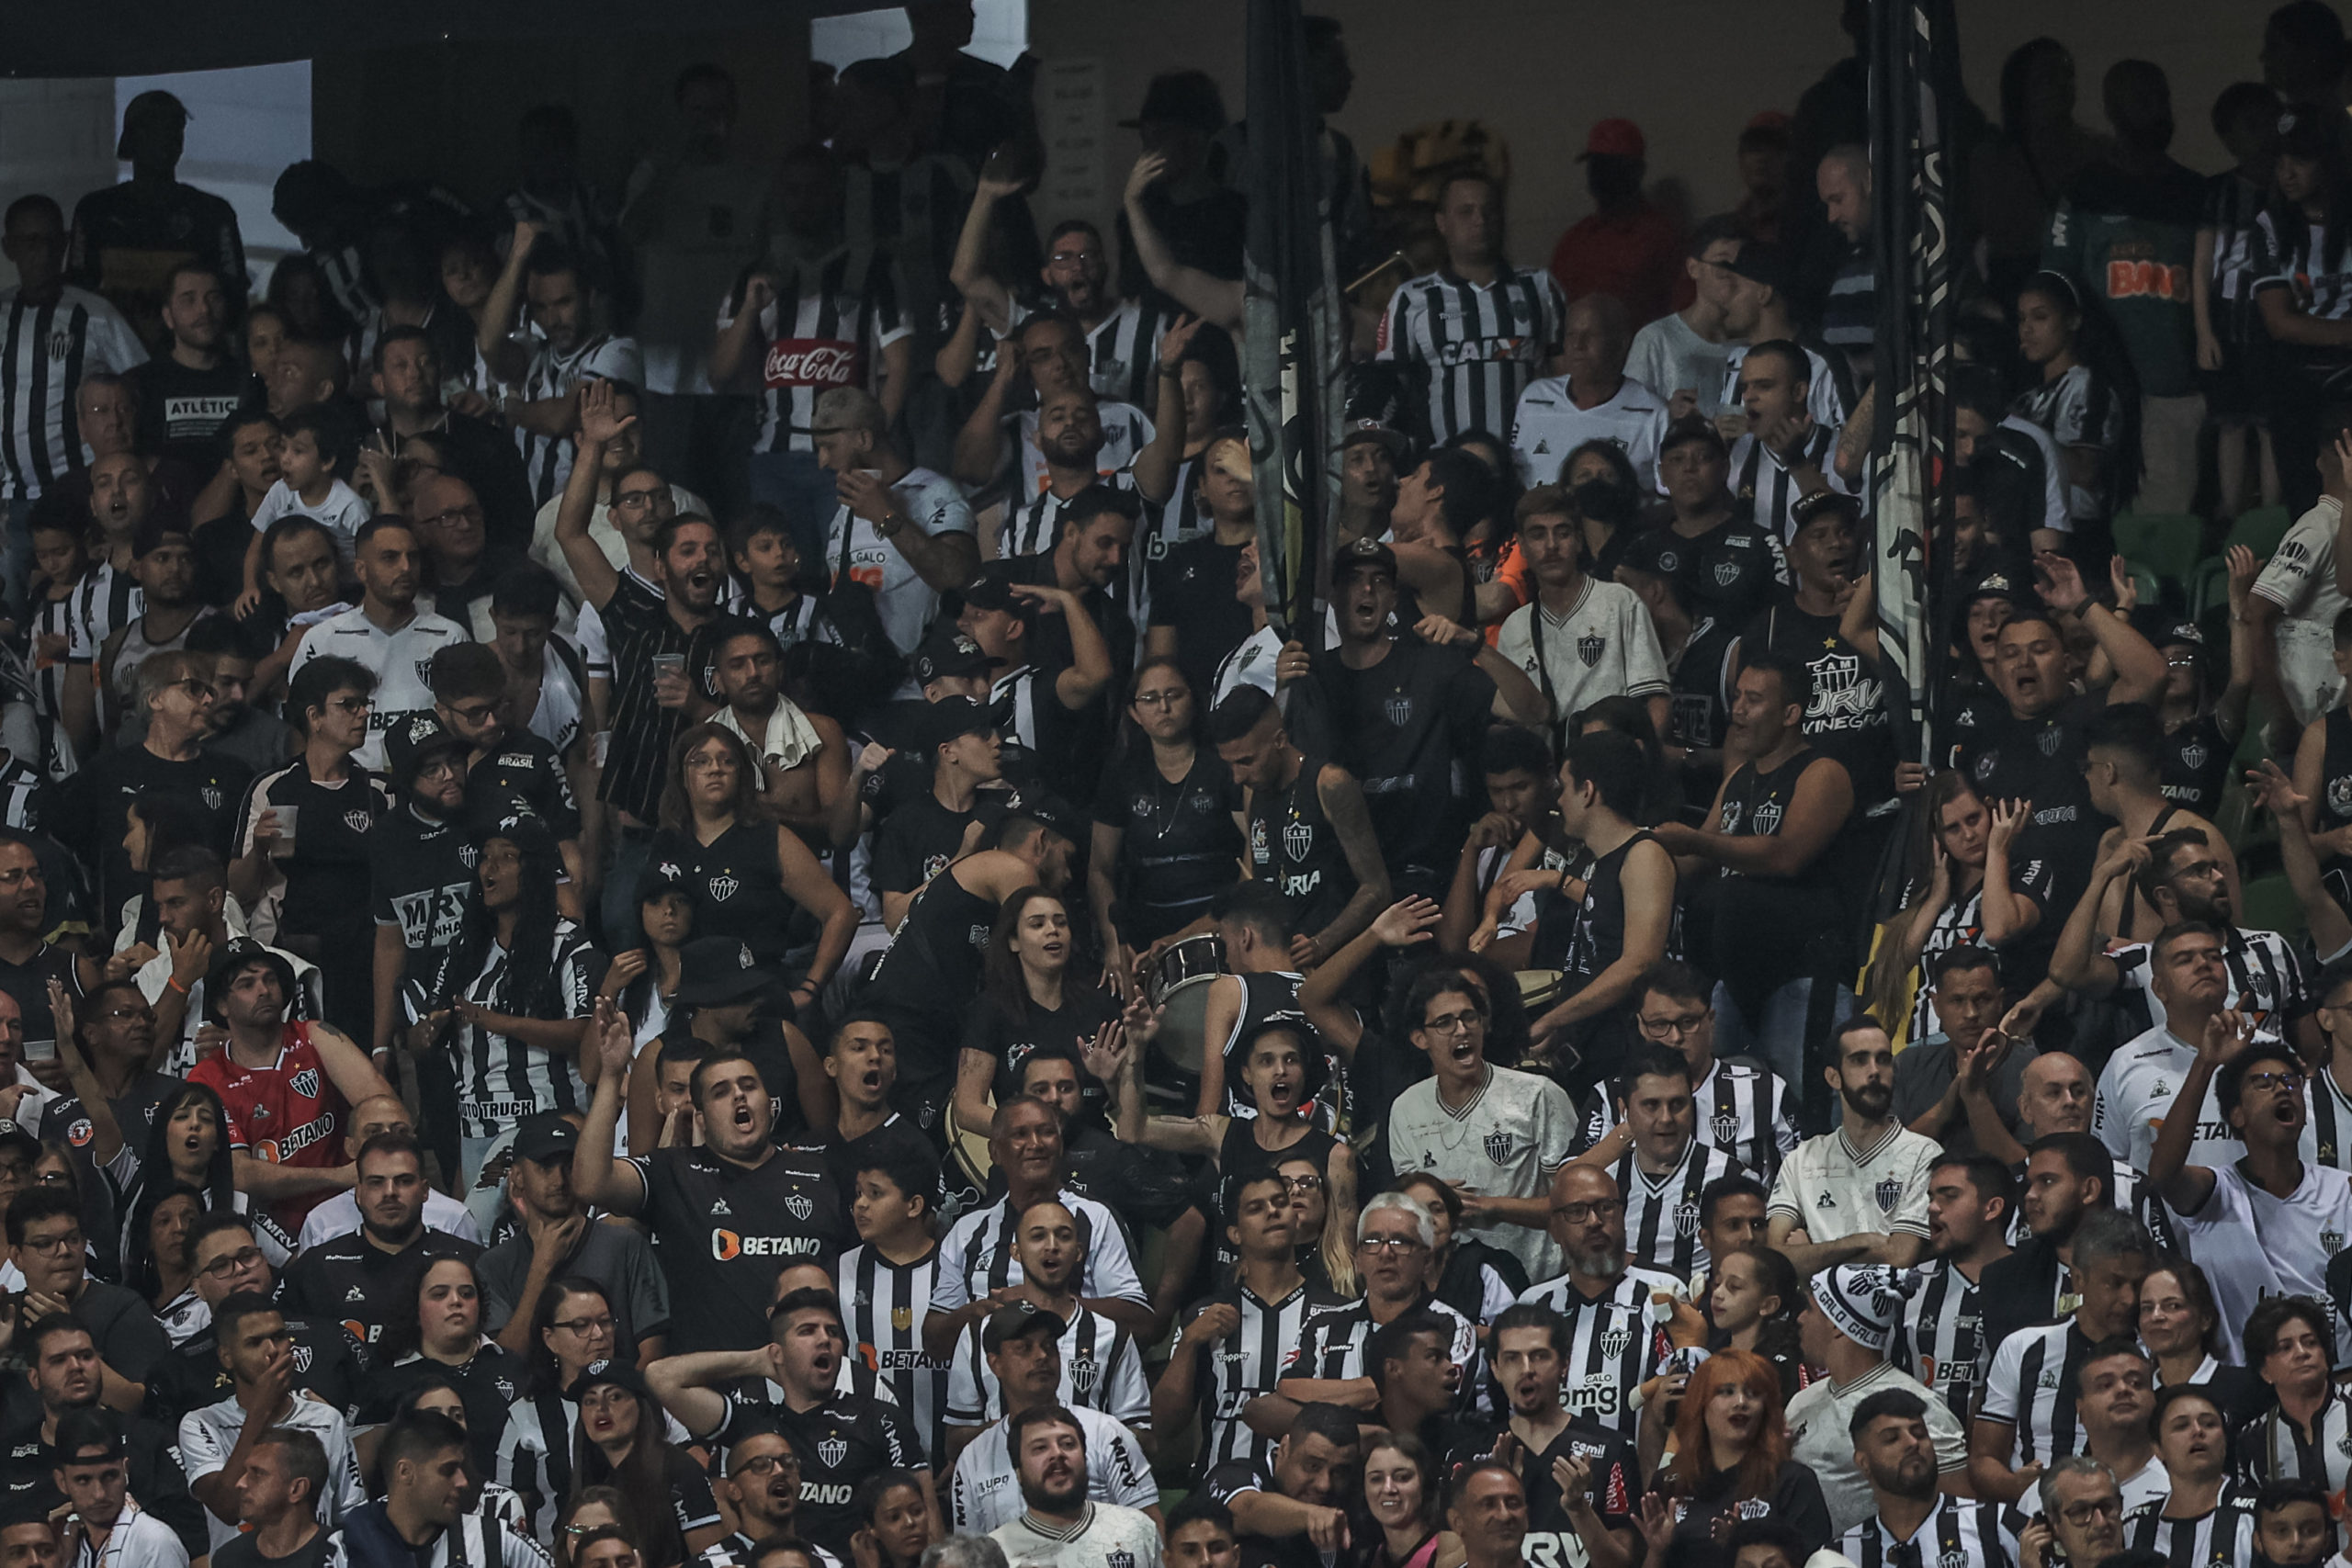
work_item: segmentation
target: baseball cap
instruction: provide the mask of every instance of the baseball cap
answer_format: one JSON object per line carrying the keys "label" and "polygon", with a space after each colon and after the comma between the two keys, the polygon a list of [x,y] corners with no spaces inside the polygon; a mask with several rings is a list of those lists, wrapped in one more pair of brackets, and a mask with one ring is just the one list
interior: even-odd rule
{"label": "baseball cap", "polygon": [[1335,581],[1355,569],[1367,567],[1385,572],[1393,581],[1397,577],[1397,563],[1393,548],[1375,538],[1364,537],[1354,540],[1343,547],[1335,558],[1332,571]]}
{"label": "baseball cap", "polygon": [[669,893],[688,891],[687,876],[683,866],[674,859],[658,857],[649,860],[638,880],[635,892],[636,902],[641,905]]}
{"label": "baseball cap", "polygon": [[982,673],[1001,667],[1005,660],[987,654],[975,640],[944,621],[917,650],[911,665],[917,684],[926,684],[935,679]]}
{"label": "baseball cap", "polygon": [[1011,575],[1000,562],[986,567],[960,590],[960,595],[967,605],[985,610],[999,610],[1020,614],[1026,614],[1026,602],[1013,592]]}
{"label": "baseball cap", "polygon": [[1577,156],[1577,161],[1584,161],[1595,155],[1641,159],[1645,153],[1645,142],[1642,132],[1634,122],[1627,118],[1612,118],[1596,121],[1589,132],[1585,151]]}
{"label": "baseball cap", "polygon": [[1789,281],[1789,268],[1786,257],[1779,247],[1751,240],[1743,243],[1735,257],[1725,265],[1734,275],[1781,292],[1786,292]]}
{"label": "baseball cap", "polygon": [[1152,121],[1187,126],[1212,135],[1223,130],[1227,122],[1221,93],[1213,78],[1200,70],[1183,70],[1155,74],[1148,85],[1141,109],[1136,118],[1120,121],[1122,127],[1133,129]]}
{"label": "baseball cap", "polygon": [[1066,801],[1048,793],[1026,797],[1008,813],[1009,817],[1025,818],[1061,836],[1075,845],[1086,842],[1089,837],[1086,820]]}
{"label": "baseball cap", "polygon": [[385,733],[384,750],[388,772],[396,785],[405,788],[412,784],[426,759],[445,750],[469,750],[469,743],[445,727],[432,711],[422,709],[395,716]]}
{"label": "baseball cap", "polygon": [[688,1007],[721,1007],[736,1004],[765,988],[770,979],[747,944],[735,938],[713,936],[691,940],[680,950],[680,982],[673,999]]}
{"label": "baseball cap", "polygon": [[1335,449],[1341,452],[1356,445],[1370,442],[1388,448],[1394,458],[1402,459],[1410,454],[1411,442],[1406,434],[1373,419],[1363,419],[1355,422],[1345,430]]}
{"label": "baseball cap", "polygon": [[1694,412],[1671,421],[1658,441],[1660,455],[1684,444],[1699,441],[1712,444],[1720,455],[1728,451],[1719,431],[1705,415]]}
{"label": "baseball cap", "polygon": [[2018,581],[2007,569],[1996,565],[1986,570],[1980,575],[1966,595],[1964,603],[1972,604],[1978,599],[1997,598],[2017,602],[2020,596],[2020,586]]}
{"label": "baseball cap", "polygon": [[28,1160],[37,1162],[44,1151],[40,1140],[19,1124],[12,1121],[0,1125],[0,1150],[14,1150]]}
{"label": "baseball cap", "polygon": [[650,1389],[641,1371],[630,1362],[608,1358],[589,1363],[564,1392],[564,1398],[575,1404],[580,1403],[587,1392],[597,1386],[614,1386],[627,1390],[641,1397],[651,1397]]}
{"label": "baseball cap", "polygon": [[571,1155],[579,1143],[578,1130],[560,1112],[538,1113],[526,1120],[518,1126],[513,1147],[517,1157],[537,1162]]}
{"label": "baseball cap", "polygon": [[993,1353],[1000,1350],[1007,1341],[1043,1332],[1057,1339],[1067,1328],[1066,1321],[1052,1312],[1023,1302],[999,1308],[989,1314],[983,1328],[982,1342],[984,1352]]}
{"label": "baseball cap", "polygon": [[915,735],[910,749],[927,755],[933,749],[970,734],[999,729],[1010,717],[1011,698],[990,705],[958,694],[927,705],[909,726]]}

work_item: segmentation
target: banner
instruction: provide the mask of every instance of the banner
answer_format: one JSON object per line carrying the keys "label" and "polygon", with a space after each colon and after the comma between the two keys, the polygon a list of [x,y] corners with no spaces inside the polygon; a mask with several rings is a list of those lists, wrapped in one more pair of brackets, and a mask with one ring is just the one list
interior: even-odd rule
{"label": "banner", "polygon": [[1245,253],[1244,342],[1239,345],[1253,468],[1261,563],[1270,621],[1280,634],[1315,645],[1321,630],[1314,590],[1327,570],[1324,524],[1338,496],[1338,446],[1347,337],[1336,273],[1320,126],[1308,88],[1299,0],[1249,0],[1247,50],[1247,190],[1250,205]]}

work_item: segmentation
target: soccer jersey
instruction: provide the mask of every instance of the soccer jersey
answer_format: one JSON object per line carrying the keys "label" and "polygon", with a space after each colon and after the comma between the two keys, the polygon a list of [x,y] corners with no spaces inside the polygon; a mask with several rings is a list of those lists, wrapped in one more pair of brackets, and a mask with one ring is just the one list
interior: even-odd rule
{"label": "soccer jersey", "polygon": [[1185,1315],[1187,1323],[1216,1303],[1234,1305],[1239,1318],[1235,1332],[1194,1348],[1201,1361],[1194,1377],[1204,1435],[1195,1468],[1204,1472],[1216,1465],[1238,1461],[1255,1462],[1271,1455],[1274,1440],[1254,1432],[1241,1417],[1250,1399],[1274,1391],[1281,1377],[1303,1354],[1309,1321],[1322,1314],[1346,1311],[1351,1303],[1334,1292],[1303,1281],[1279,1302],[1266,1303],[1238,1281],[1196,1303]]}
{"label": "soccer jersey", "polygon": [[[2209,1279],[2229,1359],[2242,1359],[2241,1332],[2250,1312],[2265,1297],[2293,1294],[2327,1302],[2330,1263],[2352,1237],[2352,1177],[2336,1168],[2303,1161],[2300,1184],[2283,1200],[2248,1179],[2234,1159],[2210,1168],[2215,1187],[2203,1204],[2189,1213],[2166,1206],[2178,1235]],[[2336,1322],[2337,1363],[2352,1356],[2352,1331],[2339,1315]]]}
{"label": "soccer jersey", "polygon": [[[1133,488],[1129,473],[1136,457],[1153,440],[1156,427],[1142,410],[1126,401],[1098,400],[1096,410],[1103,440],[1095,458],[1098,479],[1123,488]],[[1008,501],[1008,510],[1046,493],[1050,475],[1038,442],[1038,412],[1033,409],[1006,416],[1006,424],[1015,439],[1019,485]],[[1049,534],[1045,544],[1032,547],[1006,540],[999,554],[1006,556],[1033,553],[1052,547]]]}
{"label": "soccer jersey", "polygon": [[[128,1497],[102,1543],[93,1544],[79,1517],[68,1517],[62,1531],[60,1562],[66,1568],[185,1568],[189,1560],[187,1548],[171,1527]],[[220,1529],[208,1511],[208,1523]]]}
{"label": "soccer jersey", "polygon": [[2340,501],[2324,495],[2289,529],[2254,582],[2251,591],[2281,611],[2275,626],[2278,675],[2299,724],[2307,724],[2335,707],[2345,684],[2334,663],[2333,628],[2336,617],[2351,604],[2336,587],[2335,544],[2342,512]]}
{"label": "soccer jersey", "polygon": [[[288,1413],[270,1425],[311,1432],[325,1451],[329,1472],[327,1483],[320,1489],[314,1504],[319,1523],[331,1528],[368,1499],[349,1432],[342,1413],[307,1393],[296,1392]],[[232,1395],[187,1414],[178,1424],[179,1448],[187,1479],[192,1483],[223,1470],[244,1428],[250,1413]],[[237,1526],[224,1522],[208,1508],[205,1516],[211,1545],[216,1551],[241,1533]]]}
{"label": "soccer jersey", "polygon": [[1630,1438],[1634,1432],[1637,1414],[1630,1403],[1633,1391],[1657,1372],[1672,1348],[1653,1299],[1661,1292],[1679,1295],[1686,1287],[1673,1277],[1632,1266],[1598,1299],[1585,1296],[1571,1275],[1544,1281],[1521,1293],[1520,1302],[1544,1304],[1565,1315],[1570,1324],[1571,1342],[1563,1374],[1562,1406]]}
{"label": "soccer jersey", "polygon": [[[1082,1308],[1071,1314],[1058,1342],[1062,1374],[1057,1396],[1065,1407],[1085,1406],[1100,1410],[1134,1429],[1150,1425],[1149,1397],[1139,1351],[1130,1333],[1100,1314]],[[959,1426],[977,1427],[1008,1415],[1001,1383],[988,1365],[982,1345],[982,1324],[969,1325],[957,1344],[949,1373],[948,1419]]]}
{"label": "soccer jersey", "polygon": [[[988,1534],[1020,1516],[1023,1508],[1005,1422],[1000,1419],[983,1429],[959,1454],[949,1479],[946,1510],[957,1534]],[[1148,1459],[1137,1438],[1122,1424],[1098,1411],[1082,1407],[1071,1411],[1079,1422],[1084,1445],[1089,1497],[1095,1501],[1137,1509],[1157,1506],[1160,1495]]]}
{"label": "soccer jersey", "polygon": [[1936,1568],[2007,1568],[2018,1560],[2018,1541],[1999,1504],[1944,1496],[1910,1538],[1896,1538],[1877,1515],[1845,1531],[1835,1548],[1853,1568],[1891,1568],[1934,1563]]}
{"label": "soccer jersey", "polygon": [[[1837,371],[1818,351],[1804,347],[1810,380],[1805,410],[1816,425],[1834,428],[1843,424],[1849,412]],[[1720,388],[1718,407],[1736,410],[1743,407],[1738,389],[1738,375],[1751,344],[1735,342],[1724,349],[1724,370]]]}
{"label": "soccer jersey", "polygon": [[94,372],[124,373],[147,361],[148,355],[130,325],[106,298],[67,284],[53,303],[39,304],[27,299],[19,287],[0,290],[0,493],[9,500],[36,499],[64,478],[83,472],[86,466],[74,400],[83,378]]}
{"label": "soccer jersey", "polygon": [[2012,1428],[2011,1468],[2050,1461],[2082,1450],[2086,1439],[2078,1410],[2080,1363],[2091,1342],[2071,1317],[2059,1322],[2020,1328],[2005,1337],[1993,1354],[1976,1418],[2006,1424]]}
{"label": "soccer jersey", "polygon": [[1510,444],[1520,483],[1529,487],[1559,483],[1567,457],[1577,447],[1595,439],[1612,445],[1626,457],[1640,485],[1656,487],[1660,446],[1668,423],[1668,398],[1628,376],[1610,397],[1588,409],[1577,404],[1566,376],[1549,376],[1530,382],[1518,400],[1511,421]]}
{"label": "soccer jersey", "polygon": [[[846,580],[863,583],[873,594],[877,614],[893,646],[902,654],[912,654],[939,607],[939,592],[920,577],[899,545],[882,537],[871,521],[855,515],[842,503],[832,514],[825,538],[825,567],[836,589]],[[976,527],[970,506],[954,482],[927,468],[914,467],[889,488],[894,502],[917,531],[933,538],[947,534],[973,535]]]}
{"label": "soccer jersey", "polygon": [[1905,1373],[1881,1361],[1843,1386],[1825,1377],[1801,1389],[1790,1401],[1785,1418],[1792,1443],[1792,1457],[1814,1470],[1830,1512],[1833,1529],[1842,1534],[1871,1517],[1875,1510],[1871,1485],[1855,1464],[1850,1423],[1853,1413],[1870,1395],[1889,1388],[1918,1396],[1927,1406],[1927,1424],[1933,1439],[1939,1474],[1950,1476],[1966,1470],[1969,1442],[1963,1427],[1930,1391]]}
{"label": "soccer jersey", "polygon": [[[1410,1086],[1390,1107],[1387,1129],[1390,1162],[1399,1175],[1420,1170],[1485,1193],[1527,1197],[1547,1192],[1553,1175],[1574,1153],[1579,1120],[1565,1089],[1546,1077],[1488,1065],[1485,1084],[1458,1110],[1442,1103],[1434,1077]],[[1546,1232],[1521,1225],[1491,1222],[1464,1226],[1461,1232],[1517,1256],[1531,1279],[1548,1279],[1559,1270],[1559,1248]]]}
{"label": "soccer jersey", "polygon": [[1090,1501],[1075,1522],[1067,1526],[1047,1523],[1024,1510],[989,1533],[1015,1568],[1161,1568],[1161,1542],[1158,1526],[1140,1509]]}
{"label": "soccer jersey", "polygon": [[1669,694],[1671,679],[1650,614],[1632,590],[1617,583],[1587,578],[1566,613],[1556,615],[1540,597],[1512,612],[1503,622],[1495,645],[1501,657],[1523,671],[1553,705],[1555,746],[1563,743],[1575,714],[1607,696],[1645,698]]}
{"label": "soccer jersey", "polygon": [[[873,380],[873,362],[886,347],[912,334],[900,306],[904,289],[888,253],[864,245],[843,245],[819,257],[789,261],[779,266],[772,252],[768,271],[776,283],[776,296],[760,310],[749,347],[760,355],[759,423],[753,452],[814,452],[814,403],[823,391],[840,387],[866,388]],[[737,304],[730,299],[716,325],[723,331],[733,323]]]}
{"label": "soccer jersey", "polygon": [[[1800,1143],[1785,1083],[1769,1070],[1742,1062],[1717,1059],[1692,1092],[1699,1139],[1726,1153],[1769,1187],[1783,1160]],[[1620,1120],[1612,1094],[1596,1094],[1584,1135],[1585,1146],[1597,1144]]]}
{"label": "soccer jersey", "polygon": [[[1795,505],[1805,497],[1792,467],[1751,434],[1741,435],[1730,449],[1730,482],[1735,497],[1755,525],[1784,545],[1792,542],[1796,529]],[[1801,441],[1801,462],[1818,469],[1830,489],[1845,492],[1846,487],[1835,471],[1835,457],[1840,431],[1835,425],[1817,425]]]}
{"label": "soccer jersey", "polygon": [[1972,1419],[1978,1388],[1988,1366],[1992,1348],[1985,1343],[1977,1281],[1971,1281],[1948,1258],[1929,1259],[1910,1271],[1912,1285],[1888,1351],[1888,1359],[1934,1391],[1960,1422]]}
{"label": "soccer jersey", "polygon": [[[905,1414],[927,1456],[935,1465],[945,1454],[944,1425],[947,1411],[948,1366],[925,1353],[921,1331],[930,1312],[938,1258],[935,1245],[912,1263],[895,1264],[868,1244],[843,1252],[837,1267],[837,1287],[851,1358],[873,1372]],[[844,1175],[846,1162],[835,1161],[833,1169],[845,1187],[854,1181],[854,1171]]]}
{"label": "soccer jersey", "polygon": [[[2113,1156],[2140,1170],[2148,1169],[2156,1135],[2196,1055],[2194,1046],[2178,1040],[2161,1025],[2143,1033],[2113,1053],[2100,1073],[2094,1098],[2092,1129]],[[2231,1164],[2244,1154],[2244,1146],[2221,1113],[2214,1087],[2209,1082],[2203,1101],[2196,1111],[2198,1129],[2188,1157],[2189,1163],[2218,1168]]]}
{"label": "soccer jersey", "polygon": [[[1009,1196],[988,1208],[965,1214],[955,1223],[942,1243],[931,1305],[935,1311],[951,1312],[1005,1286],[1023,1282],[1025,1276],[1012,1252],[1015,1217]],[[1064,1189],[1056,1198],[1070,1211],[1077,1224],[1079,1246],[1086,1259],[1072,1285],[1076,1294],[1090,1299],[1120,1298],[1142,1303],[1148,1299],[1133,1262],[1133,1248],[1123,1223],[1108,1206]]]}
{"label": "soccer jersey", "polygon": [[356,607],[310,628],[288,668],[289,680],[312,660],[331,656],[353,659],[377,677],[366,739],[354,757],[361,765],[377,772],[384,768],[383,737],[392,723],[417,710],[431,709],[435,701],[429,683],[432,659],[441,649],[471,640],[466,628],[428,611],[419,610],[399,630],[386,631],[370,619],[364,607]]}
{"label": "soccer jersey", "polygon": [[[211,1088],[221,1100],[230,1146],[267,1163],[318,1169],[332,1168],[344,1163],[341,1135],[348,1130],[349,1107],[327,1073],[311,1037],[311,1022],[284,1024],[277,1057],[268,1067],[249,1068],[236,1063],[226,1048],[202,1059],[187,1074],[189,1080]],[[320,1195],[282,1201],[269,1206],[272,1216],[289,1234],[296,1234]]]}
{"label": "soccer jersey", "polygon": [[622,1162],[641,1182],[639,1201],[616,1206],[641,1218],[657,1241],[657,1253],[672,1290],[673,1320],[666,1348],[673,1354],[763,1343],[775,1277],[788,1262],[832,1258],[850,1236],[845,1200],[819,1149],[789,1145],[776,1149],[756,1167],[741,1166],[703,1147],[668,1147]]}
{"label": "soccer jersey", "polygon": [[2126,1545],[2134,1551],[2154,1551],[2173,1568],[2248,1568],[2255,1559],[2254,1498],[2225,1484],[2216,1506],[2203,1514],[2183,1518],[2165,1517],[2159,1507],[2141,1513],[2128,1527]]}
{"label": "soccer jersey", "polygon": [[2323,1404],[2312,1418],[2309,1438],[2277,1404],[2238,1427],[2233,1447],[2239,1480],[2247,1489],[2256,1491],[2272,1481],[2299,1478],[2315,1482],[2331,1496],[2342,1495],[2352,1478],[2352,1411],[2338,1385],[2328,1383]]}
{"label": "soccer jersey", "polygon": [[763,1393],[729,1394],[725,1419],[714,1440],[721,1447],[730,1447],[745,1433],[771,1424],[784,1434],[801,1463],[802,1487],[797,1523],[801,1535],[850,1560],[850,1538],[864,1523],[853,1506],[855,1483],[880,1469],[921,1465],[921,1451],[901,1411],[874,1397],[836,1389],[810,1411],[796,1411],[783,1400],[778,1385],[766,1382]]}
{"label": "soccer jersey", "polygon": [[1498,264],[1490,282],[1477,285],[1444,268],[1417,276],[1396,288],[1381,320],[1374,357],[1399,366],[1406,402],[1434,444],[1472,430],[1500,435],[1512,422],[1523,393],[1562,345],[1566,298],[1550,273]]}
{"label": "soccer jersey", "polygon": [[299,1254],[289,1264],[280,1283],[279,1300],[296,1313],[337,1323],[362,1347],[377,1347],[392,1325],[416,1323],[418,1287],[425,1271],[436,1261],[451,1258],[472,1264],[484,1250],[477,1244],[429,1227],[422,1227],[413,1242],[396,1253],[379,1248],[364,1232],[342,1235]]}
{"label": "soccer jersey", "polygon": [[1673,1167],[1654,1176],[1642,1168],[1635,1151],[1630,1149],[1618,1161],[1612,1172],[1625,1203],[1623,1225],[1630,1259],[1686,1280],[1711,1270],[1712,1256],[1700,1235],[1701,1195],[1707,1185],[1723,1178],[1750,1174],[1725,1152],[1693,1137]]}
{"label": "soccer jersey", "polygon": [[[585,1111],[590,1097],[574,1055],[542,1048],[489,1029],[476,1017],[452,1017],[447,1054],[457,1073],[458,1129],[464,1137],[493,1138],[540,1111]],[[490,1012],[548,1019],[585,1019],[592,1005],[596,954],[582,931],[568,919],[557,919],[549,965],[525,970],[495,940],[485,943],[478,973],[468,978],[450,972],[459,950],[447,948],[428,979],[413,979],[405,998],[409,1021],[416,1022],[462,998]]]}
{"label": "soccer jersey", "polygon": [[[608,379],[640,388],[644,383],[643,355],[634,338],[599,333],[589,335],[568,354],[558,354],[548,341],[537,338],[536,352],[519,389],[519,396],[528,403],[570,396],[587,380]],[[561,494],[576,451],[576,442],[571,435],[547,435],[516,426],[514,437],[537,507]]]}
{"label": "soccer jersey", "polygon": [[[2235,928],[2225,933],[2222,959],[2228,983],[2223,1008],[2250,1013],[2257,1032],[2283,1034],[2289,1023],[2312,1010],[2314,1005],[2301,963],[2292,944],[2278,931]],[[2120,984],[2136,991],[2147,1009],[2151,1023],[2161,1027],[2165,1021],[2165,1010],[2150,984],[2149,943],[2134,942],[2117,947],[2109,955],[2117,965]]]}
{"label": "soccer jersey", "polygon": [[1789,1215],[1816,1244],[1859,1234],[1927,1235],[1928,1173],[1941,1154],[1940,1145],[1890,1121],[1881,1140],[1868,1149],[1856,1146],[1843,1129],[1802,1142],[1782,1165],[1772,1190],[1768,1213]]}

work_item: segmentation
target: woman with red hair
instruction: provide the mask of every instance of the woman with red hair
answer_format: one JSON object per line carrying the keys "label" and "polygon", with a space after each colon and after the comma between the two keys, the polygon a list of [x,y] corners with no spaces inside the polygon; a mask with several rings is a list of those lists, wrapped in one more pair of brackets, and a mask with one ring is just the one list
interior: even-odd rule
{"label": "woman with red hair", "polygon": [[1660,1466],[1655,1488],[1644,1502],[1639,1523],[1648,1548],[1645,1568],[1728,1568],[1734,1557],[1724,1542],[1732,1526],[1766,1518],[1792,1529],[1808,1555],[1832,1541],[1831,1519],[1818,1481],[1810,1468],[1790,1457],[1792,1443],[1784,1423],[1781,1375],[1769,1360],[1750,1351],[1727,1348],[1714,1352],[1691,1373],[1679,1401],[1668,1454]]}

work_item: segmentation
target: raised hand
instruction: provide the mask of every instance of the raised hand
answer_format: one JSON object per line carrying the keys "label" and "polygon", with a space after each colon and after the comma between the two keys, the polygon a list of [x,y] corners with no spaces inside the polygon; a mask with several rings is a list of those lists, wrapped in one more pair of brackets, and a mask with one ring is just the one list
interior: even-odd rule
{"label": "raised hand", "polygon": [[1407,947],[1432,939],[1434,927],[1442,917],[1442,906],[1428,897],[1415,896],[1396,901],[1376,915],[1371,926],[1372,933],[1386,947]]}
{"label": "raised hand", "polygon": [[1100,1082],[1107,1085],[1116,1081],[1133,1049],[1121,1019],[1114,1018],[1104,1023],[1092,1038],[1083,1043],[1080,1048],[1081,1062],[1087,1071]]}
{"label": "raised hand", "polygon": [[580,407],[580,434],[582,442],[607,446],[638,422],[636,414],[621,415],[615,412],[615,389],[612,381],[597,378],[587,382],[581,388]]}
{"label": "raised hand", "polygon": [[2247,770],[2245,778],[2255,804],[2267,808],[2282,820],[2293,816],[2298,821],[2308,799],[2297,790],[2290,775],[2280,769],[2275,761],[2265,759],[2259,770]]}
{"label": "raised hand", "polygon": [[854,516],[876,525],[894,509],[896,502],[890,489],[873,471],[852,468],[840,473],[836,480],[836,491],[841,501],[848,506]]}
{"label": "raised hand", "polygon": [[2070,558],[2052,551],[2035,553],[2033,562],[2038,577],[2037,589],[2046,606],[2058,614],[2070,614],[2088,602],[2089,596],[2077,567]]}
{"label": "raised hand", "polygon": [[2256,1026],[2251,1016],[2233,1009],[2226,1009],[2208,1018],[2198,1043],[2198,1058],[2200,1063],[2211,1062],[2216,1068],[2235,1058],[2251,1044]]}
{"label": "raised hand", "polygon": [[2243,617],[2246,611],[2246,598],[2263,566],[2249,547],[2235,544],[2225,550],[2224,557],[2226,570],[2228,604],[2234,617]]}
{"label": "raised hand", "polygon": [[2109,581],[2118,614],[2127,614],[2138,604],[2138,584],[2130,570],[2128,562],[2120,555],[2109,558]]}
{"label": "raised hand", "polygon": [[593,1007],[593,1030],[600,1064],[605,1073],[614,1075],[626,1073],[634,1055],[633,1032],[627,1015],[608,998],[600,996]]}
{"label": "raised hand", "polygon": [[2031,819],[2032,805],[2030,799],[2013,799],[1995,802],[1992,807],[1988,845],[2006,851],[2018,832]]}
{"label": "raised hand", "polygon": [[1123,202],[1137,202],[1148,188],[1164,177],[1167,166],[1166,159],[1162,154],[1148,152],[1139,156],[1130,172],[1123,196]]}

